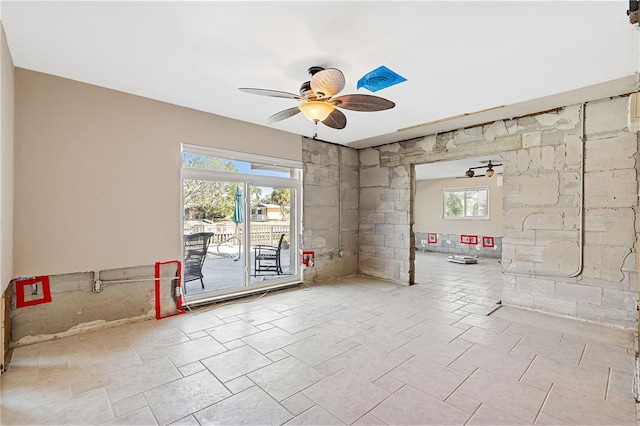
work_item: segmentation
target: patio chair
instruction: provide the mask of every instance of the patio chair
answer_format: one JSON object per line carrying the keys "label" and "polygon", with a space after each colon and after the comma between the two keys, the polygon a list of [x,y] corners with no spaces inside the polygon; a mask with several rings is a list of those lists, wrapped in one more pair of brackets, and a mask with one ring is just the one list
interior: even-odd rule
{"label": "patio chair", "polygon": [[[201,281],[202,290],[204,287],[202,269],[207,253],[210,239],[215,233],[206,232],[184,235],[184,283],[198,279]],[[186,295],[186,284],[184,290]]]}
{"label": "patio chair", "polygon": [[262,245],[256,245],[254,248],[254,253],[255,267],[253,277],[257,276],[259,272],[274,272],[278,275],[283,274],[280,257],[283,241],[285,234],[283,233],[280,237],[278,246]]}

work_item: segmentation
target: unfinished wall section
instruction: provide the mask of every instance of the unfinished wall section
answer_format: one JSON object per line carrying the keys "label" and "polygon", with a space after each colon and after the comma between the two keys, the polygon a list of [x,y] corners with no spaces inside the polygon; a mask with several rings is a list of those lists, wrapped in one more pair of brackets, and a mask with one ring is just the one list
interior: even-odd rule
{"label": "unfinished wall section", "polygon": [[[48,276],[51,302],[27,306],[18,306],[15,280],[9,287],[10,295],[12,333],[11,338],[13,345],[20,345],[80,333],[98,328],[114,326],[125,322],[156,318],[155,301],[155,266],[145,266],[99,271],[99,280],[101,280],[101,291],[94,292],[94,272],[83,272]],[[171,298],[172,284],[170,278],[176,275],[176,268],[172,266],[161,270],[161,297],[165,299],[167,292]],[[174,311],[175,301],[171,300],[165,304]],[[37,293],[43,289],[38,287]]]}
{"label": "unfinished wall section", "polygon": [[404,156],[404,145],[394,144],[361,150],[359,155],[360,167],[360,273],[400,282],[409,282],[411,240],[410,235],[410,210],[411,206],[410,187],[411,165],[406,162]]}
{"label": "unfinished wall section", "polygon": [[358,153],[355,149],[304,138],[302,146],[302,156],[304,171],[304,186],[303,213],[304,217],[303,250],[315,252],[315,265],[306,269],[304,273],[305,281],[323,280],[358,273],[358,242],[359,176]]}
{"label": "unfinished wall section", "polygon": [[503,303],[596,322],[630,328],[636,327],[637,276],[637,227],[638,187],[637,180],[638,134],[627,130],[628,97],[617,97],[568,107],[552,112],[429,136],[421,140],[403,142],[362,150],[360,154],[361,179],[360,218],[360,272],[409,284],[411,250],[409,245],[411,192],[409,181],[410,165],[502,153],[504,166],[503,209],[503,252],[504,284]]}

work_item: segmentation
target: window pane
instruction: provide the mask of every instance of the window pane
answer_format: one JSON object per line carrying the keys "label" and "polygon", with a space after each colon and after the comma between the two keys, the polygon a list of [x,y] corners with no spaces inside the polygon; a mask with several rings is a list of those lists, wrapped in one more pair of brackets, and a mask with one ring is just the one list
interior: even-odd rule
{"label": "window pane", "polygon": [[483,217],[488,215],[488,191],[486,190],[480,190],[482,191],[478,191],[477,204],[477,212],[476,216],[478,216]]}
{"label": "window pane", "polygon": [[288,178],[294,176],[293,170],[285,167],[246,161],[221,158],[211,156],[184,152],[182,156],[183,167],[239,173],[268,176],[284,177]]}
{"label": "window pane", "polygon": [[445,217],[464,217],[464,192],[445,192]]}

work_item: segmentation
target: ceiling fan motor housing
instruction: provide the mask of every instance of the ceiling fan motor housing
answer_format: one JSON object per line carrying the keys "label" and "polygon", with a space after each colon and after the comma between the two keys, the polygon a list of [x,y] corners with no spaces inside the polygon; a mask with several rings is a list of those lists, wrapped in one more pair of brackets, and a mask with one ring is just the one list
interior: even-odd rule
{"label": "ceiling fan motor housing", "polygon": [[300,95],[306,99],[308,99],[314,96],[314,93],[311,87],[310,81],[305,81],[307,82],[302,83],[299,91]]}

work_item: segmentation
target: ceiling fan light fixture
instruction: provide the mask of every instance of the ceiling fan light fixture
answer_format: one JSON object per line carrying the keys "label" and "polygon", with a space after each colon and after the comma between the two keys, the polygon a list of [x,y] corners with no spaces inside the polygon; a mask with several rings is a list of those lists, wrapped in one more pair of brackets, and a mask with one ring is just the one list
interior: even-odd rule
{"label": "ceiling fan light fixture", "polygon": [[471,178],[475,175],[475,172],[471,169],[470,169],[465,172],[466,177]]}
{"label": "ceiling fan light fixture", "polygon": [[485,173],[487,177],[492,177],[494,175],[494,171],[490,166]]}
{"label": "ceiling fan light fixture", "polygon": [[317,101],[308,101],[301,103],[298,107],[303,114],[308,119],[312,121],[323,121],[334,111],[334,106],[327,102]]}

